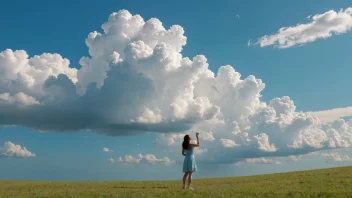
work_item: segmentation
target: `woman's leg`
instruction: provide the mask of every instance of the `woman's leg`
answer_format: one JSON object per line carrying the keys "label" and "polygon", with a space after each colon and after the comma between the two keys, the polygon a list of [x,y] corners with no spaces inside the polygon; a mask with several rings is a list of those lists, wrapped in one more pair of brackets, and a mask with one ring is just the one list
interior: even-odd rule
{"label": "woman's leg", "polygon": [[185,188],[186,182],[187,177],[189,173],[187,171],[185,174],[184,172],[183,181],[183,188]]}
{"label": "woman's leg", "polygon": [[188,175],[188,188],[191,188],[192,177],[192,173],[194,172],[189,172]]}

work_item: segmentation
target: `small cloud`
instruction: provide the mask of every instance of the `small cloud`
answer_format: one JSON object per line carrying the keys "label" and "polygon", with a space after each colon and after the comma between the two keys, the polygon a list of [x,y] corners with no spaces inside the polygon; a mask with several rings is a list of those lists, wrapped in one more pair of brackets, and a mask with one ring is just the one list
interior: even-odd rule
{"label": "small cloud", "polygon": [[103,150],[103,152],[114,152],[108,148],[104,147]]}
{"label": "small cloud", "polygon": [[211,142],[215,140],[215,139],[212,132],[204,132],[206,131],[202,132],[201,131],[200,138],[201,139],[205,141],[210,141]]}
{"label": "small cloud", "polygon": [[174,133],[176,134],[163,134],[157,135],[160,137],[156,140],[156,144],[166,147],[175,145],[178,142],[182,142],[183,140],[183,138],[185,134],[178,134]]}
{"label": "small cloud", "polygon": [[223,147],[228,148],[232,148],[238,146],[235,142],[235,141],[228,139],[220,139],[220,141],[223,146]]}
{"label": "small cloud", "polygon": [[275,160],[262,157],[260,158],[248,158],[242,161],[240,161],[235,164],[236,166],[246,164],[254,164],[252,163],[257,164],[281,164],[281,162]]}
{"label": "small cloud", "polygon": [[9,141],[4,143],[4,147],[2,148],[0,148],[0,155],[6,156],[9,157],[18,157],[22,158],[27,157],[34,157],[37,155],[33,153],[26,149],[26,147],[23,147],[23,148],[19,145],[15,145],[15,144]]}
{"label": "small cloud", "polygon": [[200,148],[196,148],[194,151],[196,156],[197,154],[198,156],[203,155],[203,154],[208,152],[208,149],[206,148],[202,149]]}
{"label": "small cloud", "polygon": [[247,46],[252,46],[252,42],[253,41],[249,40],[248,39]]}
{"label": "small cloud", "polygon": [[340,162],[351,162],[352,160],[352,158],[350,156],[344,155],[340,155],[340,154],[336,152],[331,152],[333,153],[323,153],[322,152],[321,157],[327,158],[326,159],[335,161]]}
{"label": "small cloud", "polygon": [[115,160],[113,158],[109,158],[108,161],[111,163],[115,163]]}
{"label": "small cloud", "polygon": [[310,22],[303,24],[298,24],[294,26],[284,27],[280,28],[275,34],[269,35],[265,35],[258,39],[258,43],[262,47],[273,46],[279,48],[289,48],[295,46],[301,46],[307,43],[313,42],[320,39],[326,39],[336,35],[344,34],[352,29],[351,20],[352,22],[352,7],[348,7],[348,8],[337,11],[331,10],[321,14],[311,15],[306,18],[310,20]]}
{"label": "small cloud", "polygon": [[118,162],[122,164],[138,164],[142,163],[153,164],[159,164],[170,165],[175,163],[175,161],[173,160],[171,160],[167,157],[162,158],[158,159],[155,155],[151,154],[141,155],[143,154],[139,154],[135,157],[134,157],[131,155],[125,155],[124,159],[121,157],[118,158]]}
{"label": "small cloud", "polygon": [[289,159],[293,161],[297,161],[303,158],[302,157],[301,155],[291,155],[290,157],[289,155]]}

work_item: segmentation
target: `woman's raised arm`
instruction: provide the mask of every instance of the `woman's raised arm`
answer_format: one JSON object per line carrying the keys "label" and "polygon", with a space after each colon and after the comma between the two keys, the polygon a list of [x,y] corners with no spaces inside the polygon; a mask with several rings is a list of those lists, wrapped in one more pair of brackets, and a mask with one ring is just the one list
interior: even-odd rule
{"label": "woman's raised arm", "polygon": [[199,134],[197,131],[196,136],[197,140],[197,144],[193,144],[194,147],[199,147],[200,145]]}

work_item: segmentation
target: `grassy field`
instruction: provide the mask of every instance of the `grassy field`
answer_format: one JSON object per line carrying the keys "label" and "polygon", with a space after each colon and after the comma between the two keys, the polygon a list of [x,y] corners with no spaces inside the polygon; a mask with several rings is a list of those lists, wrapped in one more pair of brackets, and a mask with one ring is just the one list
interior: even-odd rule
{"label": "grassy field", "polygon": [[61,182],[39,181],[0,181],[0,197],[12,197],[16,198],[37,197],[70,197],[74,198],[83,197],[132,197],[136,198],[141,197],[200,197],[204,198],[209,197],[213,198],[218,197],[224,197],[228,198],[233,197],[313,197],[352,197],[352,167],[344,167],[340,168],[324,169],[319,170],[285,173],[256,176],[227,178],[211,179],[202,179],[194,180],[194,190],[181,191],[181,181],[152,181],[144,182],[140,181],[132,182]]}

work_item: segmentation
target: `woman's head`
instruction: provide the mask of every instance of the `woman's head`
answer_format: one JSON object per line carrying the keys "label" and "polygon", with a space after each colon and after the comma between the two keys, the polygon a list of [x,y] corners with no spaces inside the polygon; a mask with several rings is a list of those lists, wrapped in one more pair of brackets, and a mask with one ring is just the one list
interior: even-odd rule
{"label": "woman's head", "polygon": [[184,138],[184,140],[182,144],[183,149],[188,149],[190,144],[191,138],[189,135],[185,135]]}

